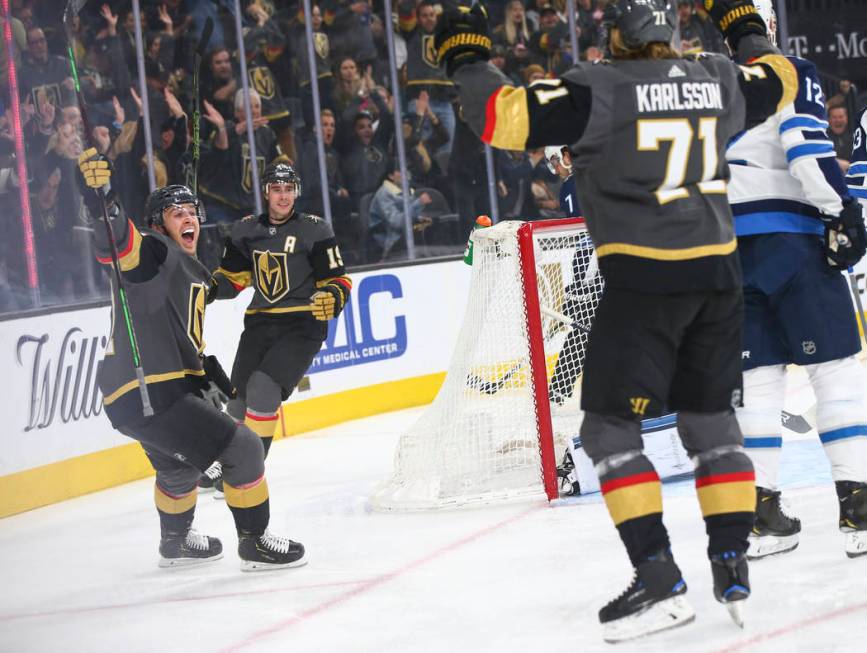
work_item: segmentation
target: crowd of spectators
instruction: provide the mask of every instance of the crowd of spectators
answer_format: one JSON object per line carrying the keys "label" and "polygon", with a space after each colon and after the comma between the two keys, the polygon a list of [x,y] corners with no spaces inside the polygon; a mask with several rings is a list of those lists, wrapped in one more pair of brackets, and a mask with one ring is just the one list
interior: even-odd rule
{"label": "crowd of spectators", "polygon": [[[192,55],[207,18],[216,24],[200,72],[202,148],[197,187],[209,217],[201,238],[200,259],[214,266],[228,225],[255,210],[254,171],[277,159],[291,161],[304,180],[300,209],[322,215],[327,194],[334,226],[346,263],[351,266],[401,260],[407,256],[406,234],[411,232],[417,255],[427,256],[460,252],[477,214],[492,214],[489,189],[493,187],[500,219],[557,217],[560,179],[545,166],[542,150],[522,152],[493,151],[495,177],[489,185],[483,144],[461,118],[454,87],[437,64],[432,38],[438,15],[451,0],[394,0],[392,17],[400,80],[398,104],[391,89],[382,0],[313,0],[311,21],[315,79],[311,79],[303,5],[299,0],[242,0],[242,30],[255,152],[250,151],[233,0],[141,0],[145,80],[156,184],[186,183],[191,175]],[[92,225],[75,176],[75,160],[90,141],[113,162],[114,189],[129,216],[140,224],[149,182],[133,13],[130,0],[89,0],[72,26],[71,49],[77,59],[91,133],[85,134],[68,60],[67,39],[61,21],[65,0],[9,0],[27,171],[26,191],[34,240],[42,305],[75,302],[106,296],[106,283],[91,256],[88,231]],[[487,0],[493,40],[492,62],[518,86],[558,75],[574,64],[565,0]],[[4,45],[0,63],[0,200],[3,212],[0,252],[0,312],[30,308],[20,186],[15,159],[15,138]],[[723,45],[698,1],[678,1],[681,45],[684,51],[722,51]],[[603,57],[602,0],[575,0],[576,37],[581,59],[593,61]],[[399,127],[404,139],[411,196],[405,217],[395,137]],[[327,188],[321,186],[312,90],[315,82],[320,100]]]}

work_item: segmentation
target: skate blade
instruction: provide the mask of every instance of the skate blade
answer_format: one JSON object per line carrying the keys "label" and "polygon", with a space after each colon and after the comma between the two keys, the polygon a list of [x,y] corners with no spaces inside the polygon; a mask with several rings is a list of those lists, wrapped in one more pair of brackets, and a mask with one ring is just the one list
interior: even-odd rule
{"label": "skate blade", "polygon": [[852,558],[859,557],[863,555],[867,555],[867,531],[853,531],[845,534],[845,550],[847,557]]}
{"label": "skate blade", "polygon": [[215,490],[213,495],[213,499],[216,500],[224,500],[224,492],[217,490]]}
{"label": "skate blade", "polygon": [[645,611],[603,624],[603,640],[609,643],[617,643],[645,636],[685,625],[693,621],[695,617],[695,612],[684,596],[676,596],[654,604]]}
{"label": "skate blade", "polygon": [[305,566],[308,562],[308,556],[306,552],[303,556],[297,560],[288,563],[282,564],[269,563],[257,561],[248,561],[242,560],[240,568],[244,572],[267,571],[277,570]]}
{"label": "skate blade", "polygon": [[202,565],[222,559],[223,553],[219,553],[219,554],[205,558],[165,558],[161,556],[158,565],[161,568],[168,569],[181,568],[185,568]]}
{"label": "skate blade", "polygon": [[215,491],[215,489],[212,485],[208,487],[198,486],[198,493],[201,494],[205,494],[210,493]]}
{"label": "skate blade", "polygon": [[749,540],[750,546],[746,554],[748,560],[755,560],[792,551],[798,547],[799,539],[797,533],[789,536],[777,536],[773,535],[755,536],[750,535]]}
{"label": "skate blade", "polygon": [[724,604],[730,616],[736,625],[741,628],[744,628],[743,609],[744,600],[740,600],[731,602]]}

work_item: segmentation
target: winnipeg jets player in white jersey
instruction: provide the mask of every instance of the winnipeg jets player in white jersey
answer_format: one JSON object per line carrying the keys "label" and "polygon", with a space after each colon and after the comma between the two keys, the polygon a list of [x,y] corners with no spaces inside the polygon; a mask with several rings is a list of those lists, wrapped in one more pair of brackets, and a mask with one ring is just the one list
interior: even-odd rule
{"label": "winnipeg jets player in white jersey", "polygon": [[867,106],[859,111],[853,134],[853,150],[846,179],[849,193],[860,201],[863,206],[867,207]]}
{"label": "winnipeg jets player in white jersey", "polygon": [[[842,271],[858,262],[867,247],[861,205],[850,195],[826,132],[828,125],[822,90],[814,64],[798,57],[788,57],[798,72],[799,88],[796,100],[758,126],[732,139],[726,156],[732,173],[728,192],[733,211],[744,278],[745,323],[743,360],[744,368],[743,407],[736,411],[746,447],[756,470],[757,506],[749,557],[758,558],[795,549],[801,522],[781,510],[777,476],[782,445],[781,416],[786,388],[786,364],[804,365],[817,398],[816,427],[830,463],[840,507],[839,527],[845,534],[845,549],[850,558],[867,553],[867,411],[863,402],[864,384],[861,365],[855,357],[861,347],[853,306]],[[753,0],[773,36],[777,27],[771,0]]]}

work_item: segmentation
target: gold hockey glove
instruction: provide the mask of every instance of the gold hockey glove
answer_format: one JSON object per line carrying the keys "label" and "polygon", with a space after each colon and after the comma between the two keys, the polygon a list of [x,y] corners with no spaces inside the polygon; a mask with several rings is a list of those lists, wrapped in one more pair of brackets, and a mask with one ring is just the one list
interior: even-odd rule
{"label": "gold hockey glove", "polygon": [[704,0],[704,7],[711,17],[714,23],[726,38],[732,50],[736,52],[738,43],[742,37],[752,34],[767,36],[767,27],[751,0]]}
{"label": "gold hockey glove", "polygon": [[96,148],[89,148],[82,153],[79,157],[78,164],[85,183],[90,188],[96,190],[102,189],[110,182],[111,174],[111,169],[108,160],[97,152]]}
{"label": "gold hockey glove", "polygon": [[475,4],[472,8],[460,7],[447,9],[439,18],[434,39],[434,43],[439,63],[445,64],[447,74],[450,78],[461,65],[478,61],[487,61],[490,57],[491,41],[488,27],[487,14],[482,4]]}
{"label": "gold hockey glove", "polygon": [[337,298],[335,293],[326,286],[319,290],[311,296],[313,316],[318,320],[325,321],[335,318],[339,311]]}

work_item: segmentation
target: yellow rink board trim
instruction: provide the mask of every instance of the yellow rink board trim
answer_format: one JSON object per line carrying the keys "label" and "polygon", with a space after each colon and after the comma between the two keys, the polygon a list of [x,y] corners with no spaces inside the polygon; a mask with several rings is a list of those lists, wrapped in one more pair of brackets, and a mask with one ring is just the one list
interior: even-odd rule
{"label": "yellow rink board trim", "polygon": [[[0,477],[0,518],[154,475],[153,470],[139,443],[131,442],[120,446],[80,456]],[[427,404],[434,399],[445,377],[442,372],[359,388],[284,405],[275,438],[286,437],[381,413]]]}

